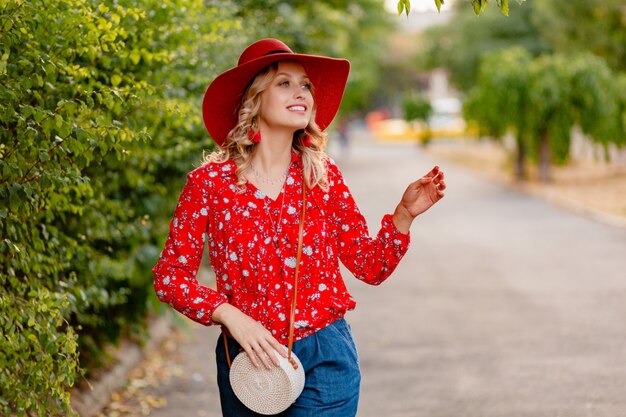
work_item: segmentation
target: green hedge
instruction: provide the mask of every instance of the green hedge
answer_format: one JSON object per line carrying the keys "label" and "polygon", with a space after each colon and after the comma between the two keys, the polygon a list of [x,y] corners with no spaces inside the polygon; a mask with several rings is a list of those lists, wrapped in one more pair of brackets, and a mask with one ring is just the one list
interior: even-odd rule
{"label": "green hedge", "polygon": [[[74,384],[82,368],[96,364],[104,359],[103,348],[129,329],[137,335],[152,298],[150,269],[156,261],[176,196],[169,191],[180,188],[185,172],[198,162],[208,142],[199,117],[199,97],[216,70],[207,56],[220,56],[216,44],[224,50],[224,37],[237,28],[234,20],[226,18],[218,8],[205,7],[202,1],[168,1],[4,0],[0,2],[0,200],[0,344],[0,415],[70,415],[68,388]],[[234,58],[222,52],[230,63]]]}

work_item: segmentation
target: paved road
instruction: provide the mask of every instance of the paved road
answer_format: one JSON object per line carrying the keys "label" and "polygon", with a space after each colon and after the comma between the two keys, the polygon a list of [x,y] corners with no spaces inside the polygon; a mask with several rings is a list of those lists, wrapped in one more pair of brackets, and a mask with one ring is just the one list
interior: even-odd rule
{"label": "paved road", "polygon": [[[348,315],[359,347],[363,379],[359,417],[626,417],[626,230],[600,224],[554,207],[542,201],[493,183],[463,168],[442,164],[449,185],[445,200],[413,223],[411,248],[394,275],[381,287],[369,287],[346,275],[347,283],[360,305]],[[350,157],[337,159],[374,234],[383,214],[392,210],[409,180],[427,171],[435,162],[411,145],[384,146],[371,144],[352,149]],[[183,377],[156,393],[167,393],[168,406],[150,414],[157,417],[220,416],[214,380],[213,347],[218,331],[194,325],[188,343],[180,347],[185,353]]]}

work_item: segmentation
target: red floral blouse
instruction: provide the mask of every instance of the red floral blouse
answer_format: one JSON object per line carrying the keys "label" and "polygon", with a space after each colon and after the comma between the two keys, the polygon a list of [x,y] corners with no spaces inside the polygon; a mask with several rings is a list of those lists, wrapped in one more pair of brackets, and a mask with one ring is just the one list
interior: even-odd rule
{"label": "red floral blouse", "polygon": [[[207,163],[189,173],[170,225],[170,232],[159,260],[153,269],[155,291],[160,299],[193,320],[206,325],[213,325],[212,312],[223,303],[228,302],[264,325],[282,343],[287,343],[290,311],[302,201],[302,169],[300,157],[294,151],[291,165],[281,194],[274,201],[249,182],[244,190],[238,189],[235,162]],[[328,167],[329,191],[325,192],[318,187],[308,190],[295,322],[295,340],[308,336],[330,324],[355,307],[356,303],[348,292],[340,273],[339,260],[360,280],[373,285],[381,284],[393,271],[409,247],[409,235],[398,232],[389,214],[383,217],[382,226],[376,238],[371,238],[364,218],[357,207],[338,167],[329,158]],[[216,290],[200,285],[196,278],[203,250],[207,243],[210,262],[216,276]]]}

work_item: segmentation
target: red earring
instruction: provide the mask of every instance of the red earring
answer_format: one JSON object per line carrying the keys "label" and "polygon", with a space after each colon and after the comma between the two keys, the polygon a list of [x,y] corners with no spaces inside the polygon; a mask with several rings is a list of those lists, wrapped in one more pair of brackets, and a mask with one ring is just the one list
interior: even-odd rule
{"label": "red earring", "polygon": [[260,143],[261,141],[261,136],[260,131],[255,132],[253,129],[250,129],[249,134],[249,139],[254,143]]}
{"label": "red earring", "polygon": [[306,147],[311,147],[313,143],[311,138],[309,134],[307,133],[305,133],[303,140],[303,145]]}

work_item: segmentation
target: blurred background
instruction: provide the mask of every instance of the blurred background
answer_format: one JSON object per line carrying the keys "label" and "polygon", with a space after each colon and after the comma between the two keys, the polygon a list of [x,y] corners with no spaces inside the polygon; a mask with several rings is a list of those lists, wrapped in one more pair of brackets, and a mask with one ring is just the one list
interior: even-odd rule
{"label": "blurred background", "polygon": [[348,58],[352,69],[340,113],[330,129],[329,153],[345,162],[364,144],[412,149],[482,171],[503,182],[542,192],[555,193],[578,205],[620,221],[626,218],[626,7],[624,0],[511,1],[507,17],[492,1],[477,17],[471,3],[447,0],[438,13],[434,0],[411,0],[411,13],[399,15],[396,0],[235,1],[227,0],[54,0],[0,0],[0,197],[0,410],[3,415],[69,415],[71,387],[78,397],[119,361],[118,349],[126,343],[145,347],[154,325],[165,309],[153,295],[151,270],[163,246],[173,209],[188,171],[201,164],[203,154],[214,147],[203,126],[200,111],[203,92],[217,74],[234,66],[242,49],[258,38],[275,37],[289,44],[294,51]]}

